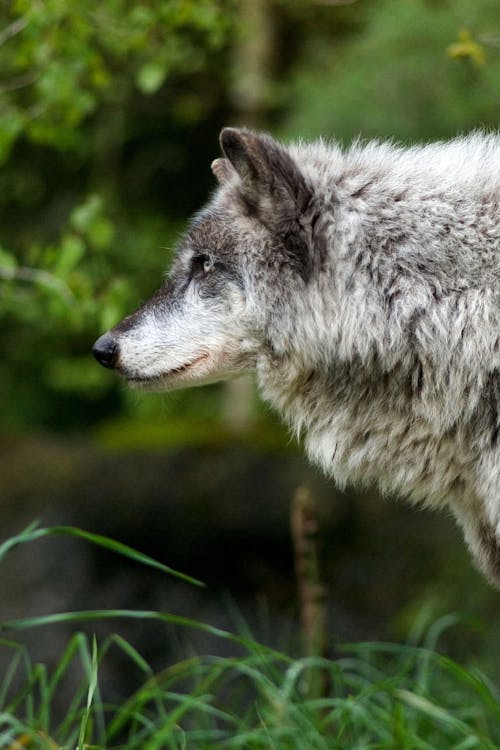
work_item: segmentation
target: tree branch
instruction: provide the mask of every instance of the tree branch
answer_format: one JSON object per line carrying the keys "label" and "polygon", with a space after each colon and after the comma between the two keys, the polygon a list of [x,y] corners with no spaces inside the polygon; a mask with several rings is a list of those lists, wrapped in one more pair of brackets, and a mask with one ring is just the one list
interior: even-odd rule
{"label": "tree branch", "polygon": [[18,281],[39,284],[56,292],[68,303],[73,303],[75,298],[72,292],[66,283],[52,274],[44,270],[25,267],[21,267],[13,268],[0,266],[0,280],[11,281]]}
{"label": "tree branch", "polygon": [[2,31],[0,33],[0,46],[7,42],[11,38],[22,31],[28,24],[28,19],[25,17],[20,17],[14,21]]}

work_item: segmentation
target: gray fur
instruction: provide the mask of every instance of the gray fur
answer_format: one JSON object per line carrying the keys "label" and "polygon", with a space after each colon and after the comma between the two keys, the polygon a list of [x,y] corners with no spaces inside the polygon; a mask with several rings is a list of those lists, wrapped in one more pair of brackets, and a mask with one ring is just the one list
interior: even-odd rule
{"label": "gray fur", "polygon": [[218,159],[212,167],[221,185],[206,208],[194,221],[182,242],[168,280],[151,301],[111,331],[120,351],[115,366],[129,381],[164,389],[212,381],[255,369],[261,393],[305,440],[308,455],[339,483],[376,482],[383,491],[395,492],[428,506],[450,508],[460,525],[477,564],[498,588],[500,581],[500,135],[478,133],[446,143],[405,148],[383,143],[356,143],[347,150],[321,142],[283,147],[270,137],[243,130],[225,129],[220,136],[225,160]]}

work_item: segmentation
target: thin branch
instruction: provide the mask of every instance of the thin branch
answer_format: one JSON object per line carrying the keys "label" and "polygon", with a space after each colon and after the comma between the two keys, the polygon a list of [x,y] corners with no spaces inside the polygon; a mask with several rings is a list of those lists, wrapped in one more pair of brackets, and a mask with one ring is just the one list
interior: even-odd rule
{"label": "thin branch", "polygon": [[500,48],[500,36],[492,33],[479,35],[478,39],[480,43],[486,46],[494,48]]}
{"label": "thin branch", "polygon": [[7,42],[11,38],[22,31],[28,24],[28,19],[24,16],[19,18],[14,21],[2,31],[0,33],[0,46]]}
{"label": "thin branch", "polygon": [[4,83],[0,84],[0,92],[4,93],[24,88],[31,85],[40,77],[40,73],[33,73],[31,72],[14,78]]}
{"label": "thin branch", "polygon": [[359,0],[311,0],[316,4],[320,5],[339,6],[343,6],[355,4]]}
{"label": "thin branch", "polygon": [[21,267],[13,268],[0,266],[0,279],[7,281],[16,281],[39,284],[56,292],[68,303],[73,303],[75,298],[72,292],[66,283],[52,274],[44,270],[25,267]]}

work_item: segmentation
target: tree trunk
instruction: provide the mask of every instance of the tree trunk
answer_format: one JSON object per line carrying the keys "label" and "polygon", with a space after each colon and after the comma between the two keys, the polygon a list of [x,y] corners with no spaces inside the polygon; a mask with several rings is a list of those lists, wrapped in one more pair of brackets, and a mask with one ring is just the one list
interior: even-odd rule
{"label": "tree trunk", "polygon": [[[233,79],[229,92],[234,115],[234,124],[255,128],[263,127],[270,99],[270,88],[272,76],[275,28],[274,17],[269,0],[240,0],[240,11],[239,34],[234,48],[232,61]],[[244,376],[227,383],[224,396],[223,413],[224,420],[233,430],[242,431],[252,423],[254,385],[252,376]]]}

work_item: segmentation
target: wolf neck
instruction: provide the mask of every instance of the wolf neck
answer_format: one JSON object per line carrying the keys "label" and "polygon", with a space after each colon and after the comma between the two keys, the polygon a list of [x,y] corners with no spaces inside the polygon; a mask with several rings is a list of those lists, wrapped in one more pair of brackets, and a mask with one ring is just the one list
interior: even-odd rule
{"label": "wolf neck", "polygon": [[437,506],[446,504],[459,475],[464,475],[467,456],[461,457],[459,448],[464,436],[453,427],[446,427],[443,422],[440,429],[431,429],[428,420],[415,414],[408,401],[408,380],[404,368],[388,373],[369,371],[358,362],[332,364],[330,372],[297,368],[289,361],[269,361],[260,363],[258,370],[259,382],[263,397],[283,415],[297,437],[303,436],[306,449],[311,459],[341,486],[352,483],[377,484],[382,491],[398,493],[411,499]]}
{"label": "wolf neck", "polygon": [[342,484],[357,477],[343,477],[342,455],[348,452],[354,443],[358,442],[361,434],[365,436],[374,429],[374,383],[362,377],[361,370],[354,364],[332,363],[329,369],[305,367],[286,356],[282,358],[267,359],[259,363],[258,372],[259,385],[263,396],[285,419],[297,438],[304,438],[307,451],[312,459],[329,475],[333,475]]}

